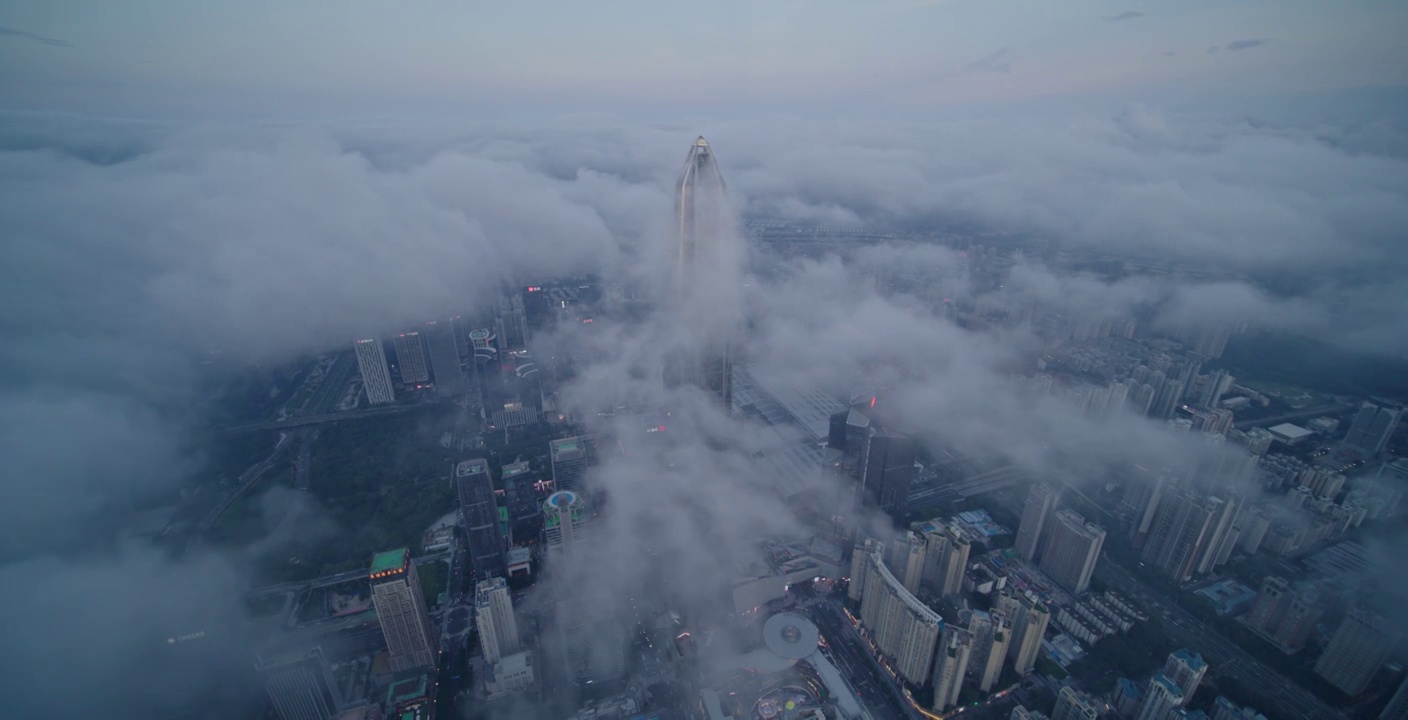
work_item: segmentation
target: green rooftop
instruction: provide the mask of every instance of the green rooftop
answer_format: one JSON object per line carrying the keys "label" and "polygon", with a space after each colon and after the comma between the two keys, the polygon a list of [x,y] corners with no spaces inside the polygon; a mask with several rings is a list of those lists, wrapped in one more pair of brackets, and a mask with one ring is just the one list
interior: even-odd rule
{"label": "green rooftop", "polygon": [[408,559],[409,553],[407,547],[378,553],[373,556],[370,569],[370,573],[374,574],[390,570],[402,569]]}

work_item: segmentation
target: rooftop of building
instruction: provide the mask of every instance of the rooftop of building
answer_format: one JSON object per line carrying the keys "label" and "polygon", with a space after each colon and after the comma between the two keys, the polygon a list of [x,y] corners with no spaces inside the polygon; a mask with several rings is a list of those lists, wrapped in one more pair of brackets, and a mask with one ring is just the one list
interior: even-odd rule
{"label": "rooftop of building", "polygon": [[385,551],[374,554],[371,562],[370,573],[374,575],[385,572],[403,569],[409,561],[410,554],[408,548],[400,548],[398,549]]}
{"label": "rooftop of building", "polygon": [[1161,673],[1151,678],[1150,684],[1151,688],[1156,685],[1163,687],[1168,694],[1181,696],[1182,692],[1178,685],[1172,679]]}
{"label": "rooftop of building", "polygon": [[393,708],[397,705],[427,696],[428,676],[420,673],[408,673],[398,677],[388,686],[386,708]]}
{"label": "rooftop of building", "polygon": [[456,467],[456,477],[464,477],[477,474],[483,474],[488,472],[488,463],[484,459],[470,459],[459,462]]}
{"label": "rooftop of building", "polygon": [[1290,439],[1300,439],[1314,433],[1307,429],[1291,423],[1283,423],[1269,428],[1269,432],[1274,435]]}
{"label": "rooftop of building", "polygon": [[795,613],[779,613],[769,618],[764,624],[763,630],[764,642],[768,649],[779,656],[794,660],[799,660],[807,657],[816,651],[819,641],[819,633],[817,627],[808,619]]}
{"label": "rooftop of building", "polygon": [[1173,652],[1172,656],[1178,659],[1185,664],[1194,669],[1205,668],[1207,664],[1198,653],[1194,652],[1187,648],[1182,648]]}

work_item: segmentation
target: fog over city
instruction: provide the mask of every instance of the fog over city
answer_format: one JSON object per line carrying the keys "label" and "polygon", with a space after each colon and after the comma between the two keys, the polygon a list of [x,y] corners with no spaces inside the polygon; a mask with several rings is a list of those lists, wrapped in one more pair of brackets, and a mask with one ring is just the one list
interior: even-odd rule
{"label": "fog over city", "polygon": [[[937,3],[948,22],[982,26],[983,42],[928,58],[932,72],[901,71],[838,39],[835,95],[806,66],[807,43],[721,51],[717,74],[696,69],[710,53],[685,39],[633,84],[623,68],[653,52],[644,45],[572,68],[564,18],[544,22],[542,56],[499,76],[433,77],[431,57],[408,56],[418,81],[395,96],[372,67],[333,75],[282,40],[244,69],[224,69],[191,38],[173,35],[160,73],[120,50],[144,36],[130,17],[114,21],[112,48],[49,9],[0,12],[0,76],[17,82],[0,93],[0,329],[0,604],[8,668],[0,687],[12,710],[61,717],[182,717],[198,704],[209,718],[263,718],[252,658],[286,629],[252,613],[244,598],[267,563],[366,533],[339,520],[336,501],[278,484],[243,505],[259,536],[172,545],[127,531],[142,509],[224,472],[226,429],[270,419],[238,416],[231,407],[286,398],[299,363],[436,319],[484,311],[508,289],[584,276],[640,295],[603,301],[591,323],[559,322],[526,345],[540,368],[571,358],[554,395],[559,411],[596,438],[639,436],[642,414],[670,409],[659,439],[598,449],[586,479],[601,508],[571,565],[547,558],[525,602],[544,607],[567,594],[592,618],[640,605],[677,612],[691,629],[733,614],[730,590],[742,567],[760,561],[759,541],[810,534],[763,457],[783,443],[758,412],[731,412],[699,387],[666,383],[673,352],[711,343],[710,321],[732,326],[731,361],[767,392],[818,392],[868,403],[937,458],[950,451],[1098,497],[1139,470],[1198,466],[1201,482],[1273,506],[1269,491],[1234,477],[1247,452],[1129,410],[1090,414],[1062,391],[1033,396],[1029,381],[1057,363],[1043,317],[1111,324],[1137,321],[1141,335],[1175,338],[1201,328],[1232,327],[1235,342],[1301,348],[1321,374],[1354,374],[1320,393],[1347,413],[1372,395],[1402,404],[1408,349],[1408,126],[1403,122],[1405,59],[1379,28],[1402,13],[1375,3],[1343,24],[1385,61],[1356,83],[1353,45],[1296,37],[1327,11],[1297,2],[1282,21],[1243,7],[1217,38],[1187,30],[1207,15],[1189,12],[1140,37],[1160,59],[1200,68],[1175,73],[1142,56],[1137,84],[1095,76],[1100,59],[1128,50],[1131,39],[1099,40],[1062,75],[1041,60],[1054,42],[1031,16],[1012,20],[1010,41],[994,28],[999,19],[959,3]],[[726,247],[692,302],[672,304],[679,161],[700,133],[708,138],[727,186],[711,237]],[[1408,597],[1408,534],[1392,526],[1359,538],[1370,559],[1355,581],[1376,577],[1391,596]],[[425,112],[440,91],[461,88],[521,102],[522,112]],[[1093,38],[1160,21],[1115,3],[1079,3]],[[1272,86],[1296,102],[1222,101],[1242,88],[1314,66],[1316,84]],[[901,538],[908,525],[868,507],[856,522],[875,538]],[[757,36],[783,32],[791,15],[734,9]],[[742,649],[724,635],[699,653],[704,678]],[[748,59],[775,58],[751,98],[720,90],[749,75]],[[310,87],[337,93],[317,114],[278,108]],[[672,114],[671,71],[705,88]],[[407,412],[404,431],[435,444],[448,430]],[[491,717],[560,717],[522,703],[493,708]],[[183,9],[159,22],[189,28],[220,22]],[[907,37],[887,15],[857,21],[867,31]],[[842,491],[836,478],[817,471],[807,488],[828,497]],[[862,111],[832,114],[792,109],[800,106],[860,103]],[[355,58],[354,43],[332,32],[331,56]],[[402,16],[385,29],[392,50],[412,25]],[[216,87],[252,99],[236,117]],[[1335,102],[1368,86],[1383,103]],[[512,10],[495,10],[505,28],[530,22]],[[133,63],[103,74],[91,69],[118,55]],[[573,103],[596,87],[607,101]],[[977,282],[995,256],[1001,273]],[[271,451],[261,446],[232,477]],[[360,6],[344,22],[370,23]]]}

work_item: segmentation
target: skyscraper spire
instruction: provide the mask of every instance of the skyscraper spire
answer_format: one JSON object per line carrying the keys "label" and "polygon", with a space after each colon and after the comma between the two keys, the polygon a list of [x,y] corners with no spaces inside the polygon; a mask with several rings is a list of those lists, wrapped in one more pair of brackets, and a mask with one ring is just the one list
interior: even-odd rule
{"label": "skyscraper spire", "polygon": [[731,406],[731,357],[730,340],[738,305],[740,253],[736,247],[739,237],[733,226],[733,215],[727,203],[726,189],[711,147],[700,135],[691,145],[677,186],[675,199],[677,243],[673,272],[675,303],[682,329],[690,335],[686,357],[681,358],[671,374],[674,381],[695,384],[719,399],[726,409]]}

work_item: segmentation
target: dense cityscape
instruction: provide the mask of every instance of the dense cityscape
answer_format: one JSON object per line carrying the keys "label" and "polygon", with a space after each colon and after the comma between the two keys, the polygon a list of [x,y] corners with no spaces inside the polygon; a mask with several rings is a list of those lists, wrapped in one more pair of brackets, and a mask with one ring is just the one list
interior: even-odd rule
{"label": "dense cityscape", "polygon": [[0,5],[0,643],[0,708],[6,716],[119,720],[1408,720],[1408,51],[1408,3],[881,0],[874,2],[371,2],[124,3],[51,0]]}
{"label": "dense cityscape", "polygon": [[[220,432],[258,462],[174,507],[147,511],[149,531],[166,543],[224,542],[266,526],[251,498],[284,491],[315,496],[356,523],[342,540],[294,544],[294,556],[263,561],[266,582],[243,593],[264,630],[251,663],[268,699],[258,717],[294,720],[475,717],[764,719],[785,718],[1261,718],[1402,717],[1408,702],[1392,616],[1403,599],[1393,579],[1376,577],[1371,549],[1395,527],[1408,471],[1397,400],[1258,377],[1255,333],[1225,322],[1152,325],[1149,313],[1073,313],[1003,293],[1008,278],[1032,261],[1003,236],[885,232],[762,221],[735,226],[714,152],[702,137],[692,144],[677,186],[675,247],[657,287],[590,278],[543,278],[504,287],[492,304],[356,341],[280,370],[272,415],[230,424]],[[924,425],[923,401],[881,350],[862,371],[801,383],[753,351],[760,307],[748,307],[745,278],[774,276],[799,258],[864,253],[876,247],[941,252],[953,262],[934,266],[860,265],[882,296],[905,296],[966,336],[1026,327],[1039,341],[1001,377],[1005,401],[1075,423],[1144,423],[1163,443],[1099,460],[1057,454],[1033,462]],[[694,463],[727,474],[759,508],[695,506],[709,497],[679,491],[668,506],[635,482],[700,481],[681,467]],[[682,558],[676,542],[720,544],[702,567]],[[195,628],[166,639],[173,652],[206,638]],[[620,359],[601,349],[611,343],[660,351]],[[1051,257],[1040,261],[1096,267],[1096,258]],[[276,524],[306,522],[294,501]],[[1125,274],[1166,270],[1122,263]]]}

